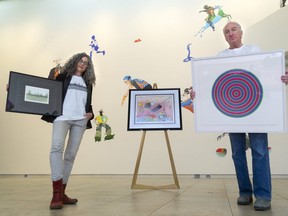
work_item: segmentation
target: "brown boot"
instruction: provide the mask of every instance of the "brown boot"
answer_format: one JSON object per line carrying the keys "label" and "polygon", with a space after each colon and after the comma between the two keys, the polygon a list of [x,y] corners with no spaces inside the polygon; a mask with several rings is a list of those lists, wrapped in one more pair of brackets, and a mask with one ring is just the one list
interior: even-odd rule
{"label": "brown boot", "polygon": [[67,184],[63,184],[63,204],[76,204],[78,201],[78,199],[74,198],[69,198],[65,193],[65,191]]}
{"label": "brown boot", "polygon": [[50,205],[50,209],[62,209],[63,207],[63,190],[62,179],[61,179],[57,181],[53,181],[53,195]]}

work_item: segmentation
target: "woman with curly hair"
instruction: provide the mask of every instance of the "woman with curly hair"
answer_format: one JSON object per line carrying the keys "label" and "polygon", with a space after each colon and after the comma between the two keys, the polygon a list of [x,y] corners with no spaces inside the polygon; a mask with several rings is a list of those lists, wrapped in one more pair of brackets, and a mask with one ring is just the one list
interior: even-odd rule
{"label": "woman with curly hair", "polygon": [[[78,151],[86,127],[88,129],[92,128],[91,120],[95,117],[94,116],[91,103],[92,99],[92,89],[96,79],[95,77],[94,68],[90,57],[85,53],[78,53],[71,57],[61,69],[60,73],[55,80],[63,83],[63,92],[62,115],[58,116],[58,117],[46,115],[42,116],[43,120],[53,123],[52,141],[50,155],[51,176],[53,188],[53,196],[50,205],[50,209],[59,209],[63,208],[63,204],[75,204],[79,201],[74,198],[69,198],[65,193],[66,186],[73,166],[74,161]],[[69,131],[68,141],[65,149],[65,140]]]}

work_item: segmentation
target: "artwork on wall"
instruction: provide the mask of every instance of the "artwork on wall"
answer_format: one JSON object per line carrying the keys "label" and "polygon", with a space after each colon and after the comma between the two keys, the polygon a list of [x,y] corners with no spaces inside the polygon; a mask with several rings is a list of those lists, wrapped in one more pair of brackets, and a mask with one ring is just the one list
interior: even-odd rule
{"label": "artwork on wall", "polygon": [[174,89],[161,89],[139,90],[130,90],[129,93],[128,121],[128,125],[127,130],[132,130],[182,130],[181,108],[180,103],[180,91],[179,87]]}
{"label": "artwork on wall", "polygon": [[134,43],[138,43],[142,41],[139,37],[138,39],[134,40]]}
{"label": "artwork on wall", "polygon": [[206,5],[202,8],[204,9],[198,12],[200,13],[204,12],[208,15],[207,16],[205,19],[205,23],[195,35],[195,37],[199,35],[200,35],[201,38],[204,32],[204,31],[210,28],[214,31],[216,30],[215,24],[219,22],[222,18],[226,18],[229,20],[233,17],[229,14],[227,14],[222,10],[222,6],[212,6]]}
{"label": "artwork on wall", "polygon": [[190,56],[191,52],[190,48],[191,50],[191,45],[193,44],[189,43],[187,46],[187,50],[188,52],[187,56],[183,61],[183,62],[187,62],[191,61],[192,57]]}
{"label": "artwork on wall", "polygon": [[193,101],[190,96],[190,91],[194,88],[190,87],[189,88],[185,88],[183,94],[181,96],[181,107],[182,107],[188,110],[193,113],[194,111],[193,105]]}
{"label": "artwork on wall", "polygon": [[123,79],[124,83],[129,87],[123,96],[121,102],[122,107],[126,99],[129,95],[129,90],[132,89],[139,89],[137,90],[144,89],[152,89],[152,85],[146,81],[142,79],[137,78],[133,78],[129,75],[125,75]]}
{"label": "artwork on wall", "polygon": [[97,54],[100,53],[103,55],[105,55],[106,51],[105,53],[105,50],[100,50],[98,43],[96,39],[95,35],[92,35],[91,37],[91,41],[89,45],[91,47],[90,56],[91,60],[92,58],[93,52],[96,52]]}
{"label": "artwork on wall", "polygon": [[95,141],[96,142],[100,142],[102,139],[102,128],[106,129],[105,130],[105,134],[104,141],[113,139],[115,135],[116,134],[112,134],[112,130],[110,126],[109,127],[108,122],[107,124],[108,118],[104,113],[103,109],[100,109],[99,112],[99,116],[98,114],[95,118],[95,122],[97,126],[96,128]]}
{"label": "artwork on wall", "polygon": [[[216,150],[216,154],[220,157],[225,157],[227,153],[227,149],[223,147],[218,148]],[[226,133],[223,133],[218,136],[217,137],[217,141],[219,141],[225,136],[229,134],[225,132]]]}
{"label": "artwork on wall", "polygon": [[58,116],[62,114],[62,82],[60,82],[40,77],[25,74],[11,71],[9,77],[8,92],[6,104],[6,112],[13,112],[33,114]]}
{"label": "artwork on wall", "polygon": [[286,0],[280,0],[280,8],[286,7],[285,6]]}
{"label": "artwork on wall", "polygon": [[224,57],[201,58],[192,60],[192,68],[193,86],[197,96],[194,100],[195,127],[197,131],[234,132],[283,132],[287,130],[286,123],[286,105],[285,86],[281,81],[280,77],[285,73],[284,60],[284,55],[283,51],[277,51],[273,52],[265,52],[247,55]]}
{"label": "artwork on wall", "polygon": [[227,153],[227,149],[225,148],[220,148],[216,149],[216,154],[220,157],[225,157]]}

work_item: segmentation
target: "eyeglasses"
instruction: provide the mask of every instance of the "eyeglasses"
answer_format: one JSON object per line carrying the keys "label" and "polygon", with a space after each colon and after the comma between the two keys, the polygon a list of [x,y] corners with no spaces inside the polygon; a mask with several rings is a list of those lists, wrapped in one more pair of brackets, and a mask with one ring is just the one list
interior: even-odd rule
{"label": "eyeglasses", "polygon": [[83,61],[81,58],[79,61],[79,64],[83,65],[82,64],[86,66],[88,66],[89,62],[88,64],[88,61]]}

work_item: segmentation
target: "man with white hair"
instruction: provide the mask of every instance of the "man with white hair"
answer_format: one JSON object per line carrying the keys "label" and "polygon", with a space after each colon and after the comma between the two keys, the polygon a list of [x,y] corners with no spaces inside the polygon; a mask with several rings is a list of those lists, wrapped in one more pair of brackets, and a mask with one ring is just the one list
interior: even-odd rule
{"label": "man with white hair", "polygon": [[[268,144],[268,133],[248,133],[252,155],[252,159],[253,185],[250,181],[246,155],[246,133],[229,133],[230,141],[231,142],[232,156],[234,163],[238,183],[239,191],[239,196],[237,200],[237,205],[249,205],[253,200],[252,195],[256,198],[254,205],[255,210],[263,211],[271,209],[271,177]],[[242,55],[260,52],[261,50],[257,47],[253,45],[244,45],[242,42],[242,38],[243,32],[240,25],[236,22],[228,22],[223,29],[225,39],[229,45],[229,47],[218,54],[220,56]]]}

